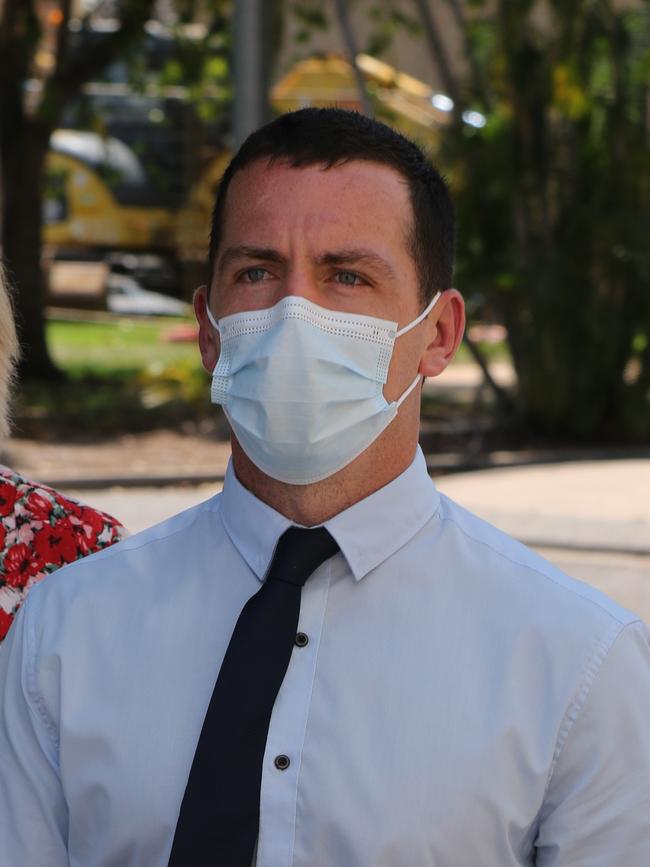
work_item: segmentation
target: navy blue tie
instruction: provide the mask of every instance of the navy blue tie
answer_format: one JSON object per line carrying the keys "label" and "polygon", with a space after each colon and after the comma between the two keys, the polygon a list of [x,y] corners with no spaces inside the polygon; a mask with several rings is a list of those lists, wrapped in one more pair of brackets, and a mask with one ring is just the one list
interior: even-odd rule
{"label": "navy blue tie", "polygon": [[168,867],[251,867],[259,826],[259,808],[263,758],[273,705],[285,675],[296,640],[302,588],[308,577],[323,563],[338,551],[338,545],[324,527],[309,529],[290,527],[279,539],[267,576],[260,590],[248,600],[240,614],[219,672],[198,743],[181,807]]}

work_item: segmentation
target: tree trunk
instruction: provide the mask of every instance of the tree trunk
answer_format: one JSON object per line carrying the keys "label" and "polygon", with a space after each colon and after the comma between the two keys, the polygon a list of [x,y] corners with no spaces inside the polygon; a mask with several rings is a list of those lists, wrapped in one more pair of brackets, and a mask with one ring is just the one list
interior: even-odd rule
{"label": "tree trunk", "polygon": [[2,244],[3,256],[9,277],[16,291],[16,320],[22,348],[20,371],[22,377],[56,379],[62,376],[51,360],[46,342],[43,306],[45,291],[45,282],[41,259],[42,213],[44,170],[50,132],[49,128],[28,121],[13,134],[2,136],[1,171],[3,182],[2,220]]}

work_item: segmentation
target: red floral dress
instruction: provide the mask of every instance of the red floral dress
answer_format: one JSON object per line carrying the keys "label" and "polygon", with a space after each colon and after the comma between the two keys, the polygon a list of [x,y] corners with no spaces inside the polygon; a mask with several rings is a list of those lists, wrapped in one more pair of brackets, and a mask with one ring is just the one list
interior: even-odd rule
{"label": "red floral dress", "polygon": [[126,530],[117,520],[104,513],[88,507],[46,486],[26,480],[13,470],[0,465],[0,644],[4,638],[18,609],[33,585],[55,570],[86,555],[114,544],[126,535]]}

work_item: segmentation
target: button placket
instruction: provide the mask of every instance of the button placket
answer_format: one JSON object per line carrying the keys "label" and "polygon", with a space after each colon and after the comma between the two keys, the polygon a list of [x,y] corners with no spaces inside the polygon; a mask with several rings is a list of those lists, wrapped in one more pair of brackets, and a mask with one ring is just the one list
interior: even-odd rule
{"label": "button placket", "polygon": [[[298,779],[315,673],[319,642],[326,610],[332,566],[329,560],[309,578],[302,590],[300,628],[294,639],[294,651],[273,709],[267,739],[260,797],[260,821],[257,864],[262,865],[272,864],[290,867],[293,855]],[[301,647],[299,635],[305,636],[307,640]]]}

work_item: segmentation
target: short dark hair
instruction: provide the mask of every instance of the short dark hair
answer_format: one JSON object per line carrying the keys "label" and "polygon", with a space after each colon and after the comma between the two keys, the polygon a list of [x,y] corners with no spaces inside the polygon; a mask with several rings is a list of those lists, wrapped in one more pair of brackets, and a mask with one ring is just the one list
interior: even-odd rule
{"label": "short dark hair", "polygon": [[297,168],[320,164],[329,168],[355,160],[378,163],[395,169],[408,183],[414,222],[410,243],[412,255],[417,267],[423,301],[427,304],[436,291],[450,288],[452,281],[455,241],[455,221],[453,204],[445,181],[415,144],[387,125],[353,111],[334,108],[306,108],[282,115],[251,134],[244,142],[227,167],[220,182],[213,211],[209,255],[209,279],[211,283],[221,237],[227,193],[234,174],[257,160],[285,161],[292,167]]}

